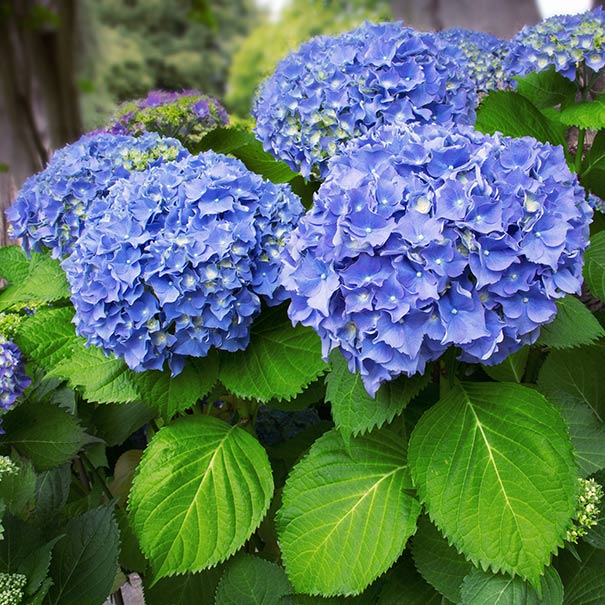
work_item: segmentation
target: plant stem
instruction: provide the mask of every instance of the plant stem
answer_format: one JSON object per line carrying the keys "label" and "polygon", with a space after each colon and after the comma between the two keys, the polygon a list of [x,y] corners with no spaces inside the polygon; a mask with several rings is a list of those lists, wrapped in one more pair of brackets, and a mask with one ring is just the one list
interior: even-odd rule
{"label": "plant stem", "polygon": [[583,156],[584,142],[586,133],[586,129],[580,128],[578,132],[578,140],[575,159],[575,170],[576,174],[580,174]]}
{"label": "plant stem", "polygon": [[97,469],[84,452],[80,452],[80,457],[88,466],[91,470],[95,478],[99,483],[104,494],[110,501],[114,499],[114,496],[106,485],[105,481]]}

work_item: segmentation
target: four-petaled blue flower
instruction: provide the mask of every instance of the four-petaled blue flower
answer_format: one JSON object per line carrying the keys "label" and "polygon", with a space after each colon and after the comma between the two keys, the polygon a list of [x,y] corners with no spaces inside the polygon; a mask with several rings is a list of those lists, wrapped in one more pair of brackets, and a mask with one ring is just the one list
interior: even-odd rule
{"label": "four-petaled blue flower", "polygon": [[134,370],[162,369],[166,361],[174,374],[181,372],[186,356],[206,357],[211,347],[233,351],[245,348],[248,344],[251,321],[260,312],[261,298],[271,305],[284,301],[284,291],[279,284],[280,256],[287,234],[292,231],[303,211],[300,201],[286,185],[274,185],[251,172],[238,160],[210,152],[149,168],[115,184],[106,197],[97,198],[91,206],[86,226],[70,257],[63,262],[72,293],[77,331],[90,342],[122,358]]}
{"label": "four-petaled blue flower", "polygon": [[460,347],[462,360],[493,365],[537,338],[540,326],[554,319],[556,298],[581,291],[583,252],[587,248],[592,214],[585,192],[567,166],[562,149],[526,137],[518,139],[480,134],[465,126],[416,125],[379,127],[347,145],[340,155],[331,160],[328,176],[316,194],[314,206],[301,220],[283,253],[282,282],[291,296],[289,314],[293,322],[314,327],[322,339],[324,356],[338,347],[348,360],[351,371],[359,370],[369,393],[374,394],[382,382],[403,374],[423,372],[427,363],[441,356],[449,346]]}
{"label": "four-petaled blue flower", "polygon": [[306,177],[324,178],[328,159],[337,153],[344,143],[367,132],[376,125],[416,122],[461,123],[470,124],[474,122],[476,98],[473,81],[466,74],[465,64],[456,48],[441,41],[433,34],[417,32],[398,23],[374,24],[367,22],[355,30],[335,37],[319,36],[304,44],[280,63],[273,75],[265,81],[254,104],[253,114],[257,121],[255,132],[265,149]]}
{"label": "four-petaled blue flower", "polygon": [[605,65],[605,12],[599,7],[591,11],[572,15],[556,15],[533,26],[526,26],[511,40],[509,53],[505,61],[505,71],[508,76],[524,76],[532,72],[539,72],[552,67],[572,82],[582,71],[578,69],[582,64],[594,72],[599,72]]}
{"label": "four-petaled blue flower", "polygon": [[7,213],[9,224],[9,234],[13,239],[22,238],[23,249],[40,252],[47,248],[55,259],[69,255],[82,230],[90,206],[94,200],[107,194],[111,186],[119,180],[128,177],[134,171],[139,171],[163,162],[180,158],[187,152],[177,140],[163,138],[156,134],[148,134],[139,138],[122,135],[96,134],[83,136],[80,140],[57,151],[51,159],[47,167],[27,180]]}

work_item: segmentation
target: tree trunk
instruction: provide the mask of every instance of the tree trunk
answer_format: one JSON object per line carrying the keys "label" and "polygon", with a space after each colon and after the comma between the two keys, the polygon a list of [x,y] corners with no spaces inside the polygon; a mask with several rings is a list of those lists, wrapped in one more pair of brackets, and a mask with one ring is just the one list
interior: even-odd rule
{"label": "tree trunk", "polygon": [[524,0],[440,0],[392,0],[391,4],[393,15],[396,19],[402,19],[410,26],[422,31],[436,31],[447,28],[458,27],[490,33],[500,38],[509,39],[519,31],[523,25],[536,23],[541,19],[535,2]]}
{"label": "tree trunk", "polygon": [[15,194],[27,177],[44,167],[53,150],[78,137],[81,132],[81,122],[75,74],[76,70],[75,59],[78,55],[77,26],[77,0],[0,0],[0,55],[5,59],[0,62],[0,182],[0,246],[8,243],[4,210],[11,204]]}

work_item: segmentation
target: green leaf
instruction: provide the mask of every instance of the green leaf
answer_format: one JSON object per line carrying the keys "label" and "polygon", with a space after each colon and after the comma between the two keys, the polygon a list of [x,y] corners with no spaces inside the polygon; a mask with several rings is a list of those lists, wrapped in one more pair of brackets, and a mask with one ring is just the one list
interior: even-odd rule
{"label": "green leaf", "polygon": [[72,321],[74,312],[72,307],[43,309],[38,311],[24,322],[16,338],[17,344],[30,358],[46,370],[50,370],[65,358],[72,356],[76,347],[83,350],[85,341],[77,336]]}
{"label": "green leaf", "polygon": [[560,115],[560,119],[562,123],[568,126],[573,126],[584,129],[590,129],[595,130],[605,128],[605,99],[600,98],[592,101],[572,104],[562,109]]}
{"label": "green leaf", "polygon": [[277,515],[277,527],[284,563],[290,580],[296,591],[323,596],[359,594],[375,579],[387,570],[400,555],[410,535],[414,533],[420,508],[418,501],[408,493],[412,486],[407,466],[405,444],[396,433],[384,428],[351,440],[348,453],[341,434],[335,430],[326,433],[314,443],[305,458],[295,466],[284,487],[282,507]]}
{"label": "green leaf", "polygon": [[227,153],[239,159],[251,170],[275,183],[286,183],[298,176],[286,164],[277,160],[263,149],[262,143],[258,141],[252,132],[237,126],[215,129],[203,138],[199,146],[200,151],[211,149],[220,153]]}
{"label": "green leaf", "polygon": [[550,69],[539,72],[533,72],[522,78],[517,79],[516,91],[529,100],[532,104],[541,109],[560,105],[564,105],[574,100],[576,92],[576,88],[574,83],[560,74],[552,66]]}
{"label": "green leaf", "polygon": [[52,302],[69,298],[70,294],[65,275],[60,266],[60,261],[43,254],[33,253],[29,262],[27,275],[23,276],[21,267],[19,264],[12,276],[22,276],[20,280],[5,288],[0,294],[0,311],[8,308],[16,303],[25,303],[34,301],[41,302]]}
{"label": "green leaf", "polygon": [[418,530],[412,540],[412,553],[416,567],[424,579],[439,592],[455,603],[459,603],[461,599],[461,585],[465,577],[473,567],[454,547],[449,545],[447,541],[433,524],[429,521],[428,517],[422,516],[418,524]]}
{"label": "green leaf", "polygon": [[558,408],[567,424],[574,449],[575,458],[581,475],[585,477],[605,467],[605,426],[595,415],[592,409],[576,397],[562,391],[550,394],[549,401]]}
{"label": "green leaf", "polygon": [[141,551],[139,543],[132,529],[126,509],[116,509],[115,514],[119,529],[121,542],[120,546],[119,563],[122,568],[138,573],[143,577],[147,577],[145,576],[148,566],[147,561]]}
{"label": "green leaf", "polygon": [[565,591],[564,598],[565,605],[602,605],[605,601],[605,575],[603,571],[605,567],[605,550],[594,549],[587,544],[580,543],[575,547],[580,560],[578,560],[565,550],[556,562],[557,569],[563,581]]}
{"label": "green leaf", "polygon": [[605,170],[605,130],[599,130],[595,136],[588,152],[585,154],[582,165],[581,177],[585,177],[588,173],[594,169],[598,169]]}
{"label": "green leaf", "polygon": [[564,131],[555,123],[544,116],[537,107],[519,93],[511,91],[493,91],[483,99],[477,111],[476,130],[489,134],[500,132],[505,135],[514,137],[531,136],[542,142],[549,142],[555,145],[561,145],[565,148]]}
{"label": "green leaf", "polygon": [[18,472],[14,474],[6,474],[0,478],[0,500],[4,501],[9,511],[14,515],[26,519],[34,508],[36,483],[36,475],[33,467],[30,461],[26,459],[12,458],[18,467]]}
{"label": "green leaf", "polygon": [[283,569],[274,563],[247,554],[243,554],[238,556],[228,564],[216,592],[216,605],[240,605],[244,603],[248,605],[278,605],[281,597],[292,592],[292,588]]}
{"label": "green leaf", "polygon": [[462,596],[461,605],[516,605],[520,604],[527,605],[563,605],[563,585],[557,571],[551,567],[547,567],[540,583],[542,596],[529,584],[518,577],[513,578],[502,574],[493,574],[474,568],[464,580],[462,587]]}
{"label": "green leaf", "polygon": [[104,405],[96,406],[92,413],[92,421],[97,430],[97,434],[109,446],[121,445],[127,438],[152,419],[157,413],[147,405],[141,402],[136,401],[117,405]]}
{"label": "green leaf", "polygon": [[333,420],[347,443],[351,437],[371,430],[389,423],[404,410],[407,405],[429,382],[429,376],[416,376],[411,378],[401,377],[393,381],[384,383],[373,398],[368,394],[358,373],[354,374],[350,372],[346,360],[339,352],[335,351],[330,357],[332,369],[326,379],[326,400],[331,403]]}
{"label": "green leaf", "polygon": [[385,578],[384,584],[381,590],[377,605],[446,605],[451,602],[446,599],[431,586],[425,582],[414,566],[413,561],[404,555],[395,567],[389,571]]}
{"label": "green leaf", "polygon": [[605,302],[605,230],[594,235],[591,239],[591,244],[584,254],[584,265],[583,274],[590,292],[601,300]]}
{"label": "green leaf", "polygon": [[223,565],[195,574],[188,574],[162,579],[151,585],[147,581],[146,576],[144,588],[146,605],[215,605],[215,593],[224,569]]}
{"label": "green leaf", "polygon": [[592,344],[601,337],[605,336],[605,332],[595,317],[578,298],[569,295],[556,301],[557,309],[557,314],[553,322],[542,326],[539,339],[537,344],[548,346],[556,349],[571,348],[579,346]]}
{"label": "green leaf", "polygon": [[29,598],[24,601],[22,605],[42,605],[44,600],[47,595],[49,590],[52,585],[52,578],[46,578],[41,585],[38,591],[33,595]]}
{"label": "green leaf", "polygon": [[475,564],[518,575],[535,585],[551,555],[562,542],[574,510],[577,481],[571,444],[564,421],[556,410],[537,391],[514,384],[498,383],[467,383],[455,387],[420,419],[412,433],[409,449],[410,467],[415,484],[431,518],[453,545]]}
{"label": "green leaf", "polygon": [[174,378],[169,371],[147,371],[139,374],[134,378],[138,386],[141,400],[149,406],[157,410],[162,417],[169,420],[178,413],[192,406],[210,391],[218,379],[218,357],[214,350],[210,355],[202,359],[192,359],[187,362],[182,372]]}
{"label": "green leaf", "polygon": [[492,366],[482,366],[487,375],[493,379],[500,382],[510,382],[521,383],[526,369],[529,352],[529,347],[522,347],[521,349],[507,357],[502,363]]}
{"label": "green leaf", "polygon": [[12,284],[17,284],[25,280],[29,272],[29,261],[23,250],[18,246],[5,246],[0,249],[0,277]]}
{"label": "green leaf", "polygon": [[113,356],[107,356],[100,348],[94,347],[87,348],[82,346],[69,357],[58,362],[48,374],[67,380],[71,387],[75,389],[81,389],[83,397],[89,401],[101,403],[125,403],[139,399],[139,391],[137,382],[140,378],[133,370],[129,369],[124,361]]}
{"label": "green leaf", "polygon": [[559,392],[564,392],[581,401],[590,408],[597,419],[602,422],[605,417],[605,376],[603,376],[603,367],[605,367],[605,346],[597,344],[590,346],[586,346],[574,351],[562,350],[551,351],[539,372],[538,383],[539,390],[550,400],[557,401]]}
{"label": "green leaf", "polygon": [[10,444],[31,460],[37,470],[45,470],[64,464],[72,459],[84,443],[84,432],[75,417],[61,408],[43,401],[33,401],[27,400],[3,417],[3,423],[6,434],[0,436],[0,443]]}
{"label": "green leaf", "polygon": [[322,359],[320,340],[314,330],[300,325],[293,327],[282,308],[264,310],[262,314],[252,325],[250,345],[243,351],[222,354],[220,365],[220,379],[224,386],[238,396],[244,398],[252,398],[266,403],[274,398],[290,399],[300,393],[329,367]]}
{"label": "green leaf", "polygon": [[110,593],[118,567],[117,562],[119,547],[119,531],[113,515],[113,507],[98,507],[70,520],[65,529],[65,536],[57,545],[51,562],[50,573],[53,583],[48,596],[48,605],[101,605]]}
{"label": "green leaf", "polygon": [[147,447],[132,487],[129,504],[133,528],[139,539],[143,552],[150,560],[158,578],[176,573],[195,572],[223,561],[241,547],[260,523],[269,505],[273,490],[271,468],[265,450],[252,436],[241,428],[229,425],[215,418],[207,416],[190,416],[176,421],[158,432]]}
{"label": "green leaf", "polygon": [[35,518],[37,522],[49,526],[56,521],[68,499],[71,479],[71,474],[70,465],[67,463],[62,466],[38,473],[35,489],[35,497],[36,501]]}

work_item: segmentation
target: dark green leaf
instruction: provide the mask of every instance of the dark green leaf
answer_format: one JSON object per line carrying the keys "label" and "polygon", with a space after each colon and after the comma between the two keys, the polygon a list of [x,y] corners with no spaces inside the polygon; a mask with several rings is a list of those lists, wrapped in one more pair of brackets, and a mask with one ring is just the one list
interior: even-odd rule
{"label": "dark green leaf", "polygon": [[332,369],[326,379],[326,400],[330,402],[332,407],[332,416],[337,427],[341,432],[346,443],[353,436],[367,432],[391,422],[397,415],[401,414],[407,405],[429,382],[428,374],[411,378],[403,377],[383,384],[373,398],[368,394],[358,373],[354,374],[350,372],[346,361],[339,352],[335,351],[330,357]]}
{"label": "dark green leaf", "polygon": [[583,273],[590,292],[605,302],[605,231],[595,234],[591,239],[591,245],[586,251],[584,257],[585,262]]}
{"label": "dark green leaf", "polygon": [[573,82],[563,76],[552,67],[551,69],[531,73],[524,77],[517,80],[517,85],[516,90],[540,109],[550,107],[567,104],[575,99],[576,88]]}
{"label": "dark green leaf", "polygon": [[527,605],[563,605],[563,587],[561,579],[554,568],[546,567],[544,575],[541,579],[541,595],[528,583],[517,577],[513,578],[503,574],[494,574],[474,568],[464,580],[462,587],[462,605],[516,605],[520,604]]}
{"label": "dark green leaf", "polygon": [[161,416],[168,420],[178,413],[192,406],[210,391],[218,379],[218,357],[213,349],[210,355],[202,359],[192,359],[187,362],[182,372],[173,378],[169,371],[148,371],[138,374],[135,379],[139,389],[140,399],[150,407],[158,411]]}
{"label": "dark green leaf", "polygon": [[451,546],[439,531],[426,516],[422,516],[418,524],[418,530],[412,540],[412,553],[416,567],[424,579],[438,591],[452,601],[456,603],[460,602],[462,581],[474,566],[468,561]]}
{"label": "dark green leaf", "polygon": [[531,136],[542,142],[549,142],[555,145],[566,145],[563,130],[543,115],[537,107],[519,93],[511,91],[493,91],[483,99],[478,109],[475,128],[481,132],[489,134],[500,132],[505,135],[514,137]]}
{"label": "dark green leaf", "polygon": [[159,430],[147,447],[131,490],[129,505],[133,527],[144,552],[151,562],[157,578],[177,573],[196,572],[223,561],[239,549],[259,525],[269,505],[273,490],[271,467],[265,451],[258,441],[243,429],[209,416],[187,416]]}
{"label": "dark green leaf", "polygon": [[589,150],[585,155],[582,166],[582,177],[585,177],[591,170],[596,169],[605,170],[605,130],[600,130],[594,138]]}
{"label": "dark green leaf", "polygon": [[290,580],[297,591],[309,594],[328,596],[358,594],[389,568],[400,555],[409,536],[414,533],[420,508],[418,501],[409,493],[412,487],[406,460],[405,442],[394,432],[384,428],[351,440],[348,452],[340,433],[336,429],[325,434],[315,442],[305,457],[294,467],[283,490],[283,504],[276,520],[283,560]]}
{"label": "dark green leaf", "polygon": [[240,605],[244,603],[248,605],[278,605],[282,596],[292,592],[292,588],[283,569],[274,563],[246,554],[241,554],[227,564],[225,571],[216,591],[216,605]]}
{"label": "dark green leaf", "polygon": [[18,468],[18,472],[14,474],[8,473],[0,476],[0,498],[6,505],[9,511],[14,515],[26,519],[34,508],[35,498],[36,476],[34,469],[30,461],[24,458],[14,457],[13,460]]}
{"label": "dark green leaf", "polygon": [[578,560],[565,550],[555,563],[564,585],[564,605],[602,605],[605,601],[605,575],[603,571],[605,567],[605,550],[595,549],[587,544],[580,543],[575,547],[580,560]]}
{"label": "dark green leaf", "polygon": [[576,297],[569,295],[556,301],[557,309],[557,314],[553,322],[542,326],[537,344],[544,345],[557,349],[570,348],[591,344],[605,335],[605,332],[597,320],[581,301]]}
{"label": "dark green leaf", "polygon": [[84,442],[84,432],[75,417],[61,408],[46,402],[28,400],[8,413],[3,419],[4,428],[7,434],[0,436],[0,443],[10,443],[22,454],[28,457],[33,463],[37,470],[49,469],[63,464],[73,458]]}
{"label": "dark green leaf", "polygon": [[519,575],[535,585],[552,554],[562,542],[576,505],[577,480],[571,444],[565,424],[557,411],[536,391],[516,384],[498,383],[467,383],[454,387],[443,399],[425,413],[413,430],[409,447],[410,467],[415,484],[432,520],[453,545],[475,564]]}
{"label": "dark green leaf", "polygon": [[145,583],[145,605],[215,605],[215,592],[224,570],[223,564],[211,569],[198,573],[181,575],[162,579],[152,585]]}
{"label": "dark green leaf", "polygon": [[523,347],[518,351],[508,356],[502,363],[492,366],[483,366],[484,371],[493,379],[500,382],[510,382],[521,383],[525,372],[529,353],[529,347]]}
{"label": "dark green leaf", "polygon": [[100,405],[95,407],[92,413],[92,420],[97,430],[97,435],[104,440],[108,446],[113,446],[122,444],[127,438],[152,419],[157,414],[154,410],[142,402],[135,401],[128,403],[123,403],[119,405]]}
{"label": "dark green leaf", "polygon": [[37,477],[36,486],[36,501],[35,518],[38,523],[45,523],[48,525],[56,521],[68,499],[71,479],[70,465],[68,464],[45,471],[40,472]]}
{"label": "dark green leaf", "polygon": [[560,116],[560,121],[568,126],[573,126],[584,129],[590,129],[595,130],[605,128],[605,100],[601,98],[593,101],[572,104],[562,109]]}
{"label": "dark green leaf", "polygon": [[119,533],[117,524],[113,516],[112,507],[101,507],[86,512],[70,521],[65,528],[65,537],[57,544],[51,563],[50,574],[54,582],[49,592],[48,605],[101,605],[110,593],[118,567]]}
{"label": "dark green leaf", "polygon": [[148,565],[147,561],[141,551],[139,543],[132,529],[127,512],[123,509],[116,509],[115,514],[120,533],[120,547],[119,562],[121,567],[129,571],[140,573],[144,578]]}
{"label": "dark green leaf", "polygon": [[244,351],[222,354],[220,365],[220,381],[231,391],[240,397],[256,399],[263,402],[267,402],[274,398],[290,399],[300,393],[329,367],[322,359],[320,339],[313,329],[299,325],[294,328],[282,308],[265,310],[252,326],[250,343]]}

